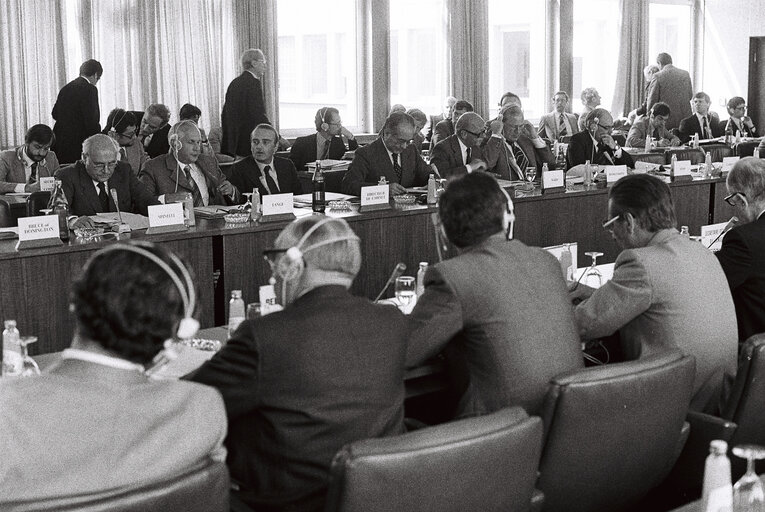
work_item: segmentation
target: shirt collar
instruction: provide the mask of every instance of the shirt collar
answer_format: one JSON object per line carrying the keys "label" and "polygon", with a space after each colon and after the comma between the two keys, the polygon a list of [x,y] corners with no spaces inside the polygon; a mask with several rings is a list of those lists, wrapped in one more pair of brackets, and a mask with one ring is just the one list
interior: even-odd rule
{"label": "shirt collar", "polygon": [[262,163],[257,161],[254,161],[260,170],[262,174],[264,171],[265,166],[269,166],[272,170],[274,169],[273,158],[272,158],[270,162],[266,163]]}
{"label": "shirt collar", "polygon": [[19,157],[22,162],[25,166],[25,167],[29,167],[33,165],[35,162],[31,160],[31,158],[27,155],[26,150],[26,145],[22,145],[19,149]]}
{"label": "shirt collar", "polygon": [[74,359],[110,367],[123,370],[130,370],[144,372],[145,370],[144,366],[139,364],[134,363],[121,358],[106,355],[84,350],[72,348],[66,348],[61,355],[61,359]]}

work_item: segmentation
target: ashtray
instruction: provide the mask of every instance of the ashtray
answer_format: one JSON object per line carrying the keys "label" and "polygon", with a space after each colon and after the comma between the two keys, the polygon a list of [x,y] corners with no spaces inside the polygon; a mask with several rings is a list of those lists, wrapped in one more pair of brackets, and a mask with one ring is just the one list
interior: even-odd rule
{"label": "ashtray", "polygon": [[351,202],[344,200],[332,200],[327,203],[328,209],[335,211],[351,211]]}
{"label": "ashtray", "polygon": [[91,239],[95,238],[104,234],[104,229],[95,227],[78,227],[74,229],[75,237],[86,239]]}
{"label": "ashtray", "polygon": [[393,197],[395,204],[400,205],[413,205],[416,199],[415,195],[409,194],[401,194],[399,195],[394,195]]}
{"label": "ashtray", "polygon": [[247,223],[250,219],[250,212],[238,212],[236,213],[229,213],[224,215],[224,219],[226,223]]}

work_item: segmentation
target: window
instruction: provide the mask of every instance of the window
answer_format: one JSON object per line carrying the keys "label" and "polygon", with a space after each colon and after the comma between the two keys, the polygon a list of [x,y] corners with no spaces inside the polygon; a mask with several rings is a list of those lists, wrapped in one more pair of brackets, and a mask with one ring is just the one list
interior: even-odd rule
{"label": "window", "polygon": [[673,56],[673,65],[685,70],[690,70],[691,32],[691,7],[685,1],[684,4],[677,4],[651,3],[649,7],[649,54],[650,62],[654,62],[657,55],[663,51]]}
{"label": "window", "polygon": [[358,83],[356,67],[356,0],[336,0],[329,4],[308,0],[277,0],[278,15],[279,115],[280,128],[285,135],[303,135],[314,130],[314,117],[317,110],[325,106],[332,106],[339,110],[344,124],[353,131],[359,125],[358,96]]}
{"label": "window", "polygon": [[545,13],[545,2],[532,2],[521,0],[489,0],[489,25],[488,29],[489,39],[489,77],[490,116],[495,116],[498,111],[498,103],[504,92],[512,92],[520,96],[526,118],[536,119],[549,109],[549,103],[545,97],[545,35],[546,28]]}

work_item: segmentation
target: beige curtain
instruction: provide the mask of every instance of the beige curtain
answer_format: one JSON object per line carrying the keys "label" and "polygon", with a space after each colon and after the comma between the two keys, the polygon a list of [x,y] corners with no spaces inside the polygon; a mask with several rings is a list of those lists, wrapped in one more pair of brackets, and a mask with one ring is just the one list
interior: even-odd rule
{"label": "beige curtain", "polygon": [[485,118],[489,114],[488,38],[488,0],[448,0],[448,40],[451,51],[449,72],[452,95],[460,99],[466,99],[473,104],[477,113]]}
{"label": "beige curtain", "polygon": [[625,115],[642,104],[645,86],[642,70],[649,63],[648,56],[649,0],[620,0],[620,8],[622,15],[620,27],[619,53],[614,93],[611,111],[614,118]]}
{"label": "beige curtain", "polygon": [[262,80],[262,85],[267,115],[272,124],[278,129],[279,111],[278,90],[277,29],[276,0],[233,0],[235,12],[235,21],[234,30],[236,44],[235,48],[237,60],[243,51],[249,48],[258,48],[262,50],[266,58],[267,65],[265,75]]}
{"label": "beige curtain", "polygon": [[3,41],[0,45],[0,89],[3,93],[0,97],[0,149],[22,144],[26,130],[34,124],[43,123],[52,125],[51,111],[59,88],[67,81],[63,10],[60,3],[47,0],[0,0],[0,24]]}

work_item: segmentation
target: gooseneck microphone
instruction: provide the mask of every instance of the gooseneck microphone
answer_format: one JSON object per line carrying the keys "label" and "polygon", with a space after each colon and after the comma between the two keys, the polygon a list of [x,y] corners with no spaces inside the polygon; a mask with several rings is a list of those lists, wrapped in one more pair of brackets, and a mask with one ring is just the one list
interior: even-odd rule
{"label": "gooseneck microphone", "polygon": [[721,232],[706,248],[709,249],[725,234],[732,229],[739,220],[736,216],[732,216],[725,226]]}
{"label": "gooseneck microphone", "polygon": [[114,202],[117,209],[118,215],[120,222],[119,228],[118,229],[118,233],[130,232],[131,230],[130,226],[124,222],[121,213],[118,200],[118,196],[116,188],[110,188],[110,194]]}
{"label": "gooseneck microphone", "polygon": [[399,277],[403,274],[407,267],[403,262],[398,262],[393,271],[387,281],[385,285],[379,293],[374,300],[374,303],[378,301],[392,283]]}

